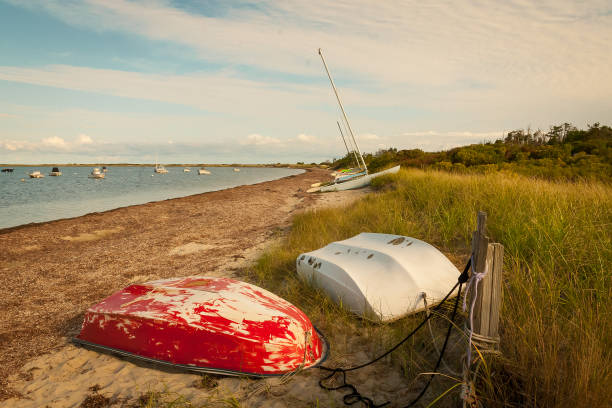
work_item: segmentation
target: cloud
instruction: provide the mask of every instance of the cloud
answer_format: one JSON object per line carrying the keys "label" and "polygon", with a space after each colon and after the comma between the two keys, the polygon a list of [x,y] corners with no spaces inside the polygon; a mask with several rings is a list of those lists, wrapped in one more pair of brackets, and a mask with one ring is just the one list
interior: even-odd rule
{"label": "cloud", "polygon": [[421,131],[405,132],[398,136],[391,138],[395,147],[402,149],[411,149],[418,148],[427,151],[439,151],[469,144],[474,144],[494,141],[503,137],[503,131],[478,132],[462,131],[453,131],[443,132],[431,130],[427,131]]}
{"label": "cloud", "polygon": [[32,150],[30,147],[31,144],[29,142],[19,141],[12,141],[0,140],[0,148],[7,151],[12,152],[14,152],[22,150]]}
{"label": "cloud", "polygon": [[[227,72],[216,73],[160,74],[145,73],[112,69],[103,69],[66,65],[52,65],[38,68],[24,67],[0,66],[0,80],[95,93],[120,97],[156,101],[180,105],[185,105],[216,113],[239,113],[245,116],[268,116],[270,112],[281,111],[286,113],[300,111],[295,105],[297,95],[302,105],[320,105],[322,101],[330,101],[327,97],[327,87],[295,84],[290,82],[270,83],[242,78]],[[354,100],[361,99],[365,101],[370,97],[354,92]]]}
{"label": "cloud", "polygon": [[54,148],[63,150],[67,148],[68,146],[65,140],[59,137],[55,136],[51,137],[49,137],[42,140],[41,145],[44,147]]}
{"label": "cloud", "polygon": [[378,135],[369,133],[365,133],[363,134],[359,134],[358,137],[361,140],[365,140],[370,141],[379,140],[381,139]]}
{"label": "cloud", "polygon": [[45,152],[49,153],[56,152],[87,152],[91,151],[94,144],[92,138],[84,134],[79,134],[75,141],[68,141],[58,136],[52,136],[46,137],[38,141],[16,140],[0,140],[0,150],[4,150],[12,152],[24,151],[35,152]]}
{"label": "cloud", "polygon": [[609,1],[599,0],[578,3],[572,0],[545,0],[537,2],[519,2],[459,3],[449,0],[439,0],[424,4],[416,0],[398,3],[361,0],[329,1],[325,0],[269,2],[255,1],[250,8],[223,5],[223,12],[212,16],[175,7],[168,1],[151,2],[118,0],[107,1],[13,0],[14,5],[45,11],[69,24],[92,30],[134,34],[150,40],[178,44],[193,49],[200,59],[216,63],[248,66],[266,70],[319,77],[322,69],[315,50],[323,45],[331,66],[353,77],[374,78],[383,83],[406,83],[445,86],[460,82],[469,87],[480,83],[495,87],[508,83],[507,89],[520,85],[523,90],[533,86],[570,90],[576,86],[573,79],[596,88],[597,82],[584,75],[590,73],[609,87],[608,67],[612,65],[612,56],[607,52],[612,38],[612,15]]}
{"label": "cloud", "polygon": [[243,145],[256,145],[254,146],[271,145],[280,144],[281,142],[280,140],[269,136],[265,136],[258,134],[250,134],[240,143]]}
{"label": "cloud", "polygon": [[[582,2],[570,0],[459,2],[449,0],[382,2],[361,0],[249,1],[250,7],[238,7],[224,1],[194,12],[197,2],[186,8],[171,0],[144,1],[140,0],[9,0],[14,5],[50,15],[74,27],[100,33],[101,42],[124,35],[142,44],[143,53],[113,62],[114,69],[86,66],[90,60],[78,60],[84,66],[64,65],[17,66],[6,58],[0,68],[0,81],[40,85],[40,93],[56,88],[81,91],[88,98],[95,94],[173,104],[173,108],[196,107],[205,120],[161,114],[156,117],[118,112],[90,114],[97,122],[59,114],[43,123],[16,110],[23,122],[17,132],[5,125],[0,131],[5,149],[33,149],[42,142],[20,142],[13,139],[44,139],[52,135],[65,135],[77,120],[84,132],[143,143],[155,134],[155,143],[165,143],[171,133],[177,145],[193,140],[218,138],[243,147],[266,146],[281,158],[292,153],[290,141],[303,143],[304,150],[316,142],[308,135],[316,135],[321,144],[312,148],[321,155],[345,149],[335,130],[335,101],[316,50],[321,46],[355,129],[368,129],[368,133],[355,135],[364,152],[383,146],[439,148],[485,140],[487,129],[517,128],[532,122],[535,128],[566,121],[579,125],[605,119],[612,109],[612,76],[608,73],[612,62],[612,6],[609,0]],[[182,58],[181,71],[174,72],[165,64],[162,72],[154,63],[160,55],[172,57],[171,52]],[[67,142],[63,149],[87,149],[100,144]],[[239,138],[255,128],[267,136]],[[402,130],[433,128],[450,131],[406,132]],[[284,139],[306,129],[308,134]],[[211,135],[197,133],[194,129],[206,129]],[[0,104],[0,110],[15,111]],[[62,149],[57,143],[48,149]],[[155,56],[146,52],[155,48]]]}
{"label": "cloud", "polygon": [[305,143],[318,143],[320,142],[318,138],[312,135],[310,135],[302,133],[297,135],[296,138],[297,141]]}
{"label": "cloud", "polygon": [[81,145],[89,145],[93,144],[93,141],[91,137],[85,134],[79,134],[78,138],[77,139],[76,144]]}

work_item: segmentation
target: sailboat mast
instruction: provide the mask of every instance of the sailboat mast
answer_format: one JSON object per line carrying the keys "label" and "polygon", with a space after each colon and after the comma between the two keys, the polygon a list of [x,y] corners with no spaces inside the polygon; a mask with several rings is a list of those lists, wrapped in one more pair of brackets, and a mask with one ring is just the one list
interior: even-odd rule
{"label": "sailboat mast", "polygon": [[[343,141],[347,150],[347,154],[350,156],[351,155],[351,151],[349,149],[343,134],[342,130],[338,121],[337,120],[337,124]],[[353,153],[355,161],[358,167],[360,167],[359,161],[355,152],[353,150],[352,154]]]}
{"label": "sailboat mast", "polygon": [[333,89],[348,128],[350,134],[357,151],[361,160],[361,162],[367,175],[368,172],[367,167],[365,164],[363,157],[357,144],[355,140],[353,132],[344,109],[342,104],[338,93],[330,73],[322,53],[322,51],[319,47],[318,51],[323,63]]}

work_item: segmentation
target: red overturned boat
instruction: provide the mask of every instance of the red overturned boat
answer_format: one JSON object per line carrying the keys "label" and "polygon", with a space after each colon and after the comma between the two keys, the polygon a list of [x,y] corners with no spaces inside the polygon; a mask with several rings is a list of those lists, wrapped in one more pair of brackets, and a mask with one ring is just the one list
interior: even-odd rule
{"label": "red overturned boat", "polygon": [[285,300],[259,287],[232,279],[195,276],[154,281],[141,284],[135,284],[115,293],[87,311],[80,334],[73,341],[85,347],[180,368],[190,371],[229,375],[271,376],[284,374],[320,364],[327,356],[328,347],[324,339],[303,312]]}

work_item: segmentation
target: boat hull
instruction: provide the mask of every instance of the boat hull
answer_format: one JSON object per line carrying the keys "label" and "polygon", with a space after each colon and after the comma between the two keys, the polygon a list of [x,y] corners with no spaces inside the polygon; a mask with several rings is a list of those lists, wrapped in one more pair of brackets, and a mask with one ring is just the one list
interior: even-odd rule
{"label": "boat hull", "polygon": [[373,178],[387,174],[392,174],[397,173],[400,169],[399,165],[392,168],[379,172],[350,178],[346,181],[337,182],[329,185],[324,185],[313,191],[309,190],[307,191],[312,192],[324,192],[339,191],[362,188],[370,184]]}
{"label": "boat hull", "polygon": [[459,275],[457,268],[436,248],[418,239],[396,235],[372,233],[362,233],[356,236],[343,241],[334,242],[320,249],[300,255],[296,260],[298,274],[316,286],[321,287],[335,301],[343,305],[353,312],[369,319],[379,321],[390,321],[423,310],[425,306],[424,297],[430,306],[440,301],[455,284]]}
{"label": "boat hull", "polygon": [[326,357],[327,345],[306,316],[299,309],[275,295],[256,286],[226,278],[187,277],[152,282],[130,286],[112,295],[87,311],[81,332],[74,342],[98,349],[147,361],[170,365],[191,371],[233,375],[270,376],[279,375],[319,364]]}

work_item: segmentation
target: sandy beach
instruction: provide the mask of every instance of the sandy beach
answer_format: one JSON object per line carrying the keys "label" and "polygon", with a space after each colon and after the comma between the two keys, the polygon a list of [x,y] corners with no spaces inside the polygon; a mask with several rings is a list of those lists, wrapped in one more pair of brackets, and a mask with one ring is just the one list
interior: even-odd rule
{"label": "sandy beach", "polygon": [[[237,397],[246,406],[282,407],[287,406],[307,406],[318,401],[325,407],[329,398],[341,404],[341,395],[326,393],[316,386],[320,373],[309,370],[299,374],[301,381],[255,380],[216,377],[212,378],[169,371],[130,362],[73,346],[69,340],[78,333],[85,310],[113,292],[132,283],[177,276],[200,275],[232,277],[240,269],[248,266],[266,246],[281,238],[288,228],[294,213],[318,206],[344,205],[365,194],[367,190],[311,195],[304,193],[312,183],[328,179],[328,170],[311,169],[302,174],[264,183],[123,208],[67,219],[0,230],[0,280],[0,407],[138,406],[138,399],[155,398],[161,391],[166,397],[185,398],[195,404],[226,404]],[[397,388],[398,377],[389,372],[362,390],[383,392]],[[365,369],[359,376],[369,376]]]}

